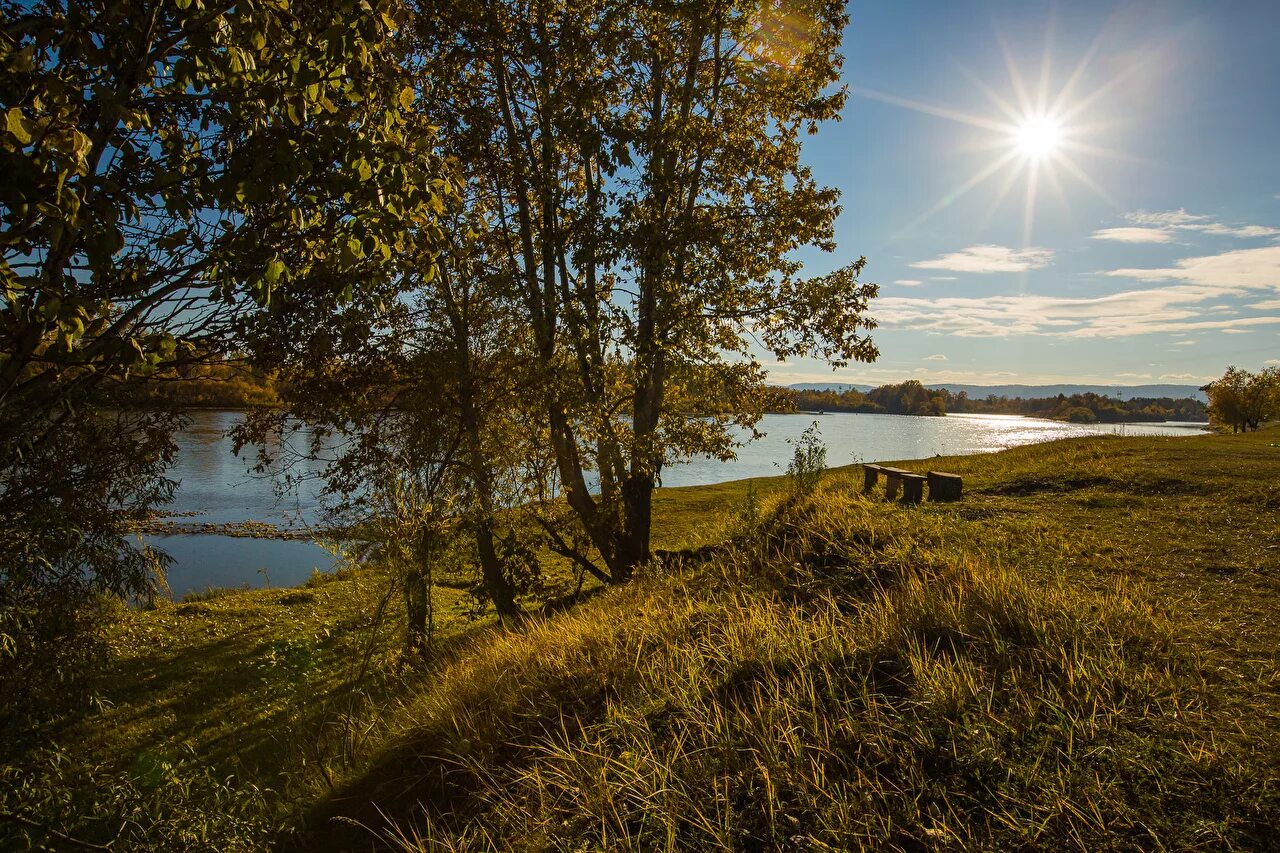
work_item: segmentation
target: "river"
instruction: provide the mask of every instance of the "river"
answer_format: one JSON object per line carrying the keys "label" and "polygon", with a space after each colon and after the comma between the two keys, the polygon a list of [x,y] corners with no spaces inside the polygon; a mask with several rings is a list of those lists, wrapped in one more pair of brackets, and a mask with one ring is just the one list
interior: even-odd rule
{"label": "river", "polygon": [[[698,485],[783,473],[793,452],[790,443],[816,420],[832,467],[863,461],[900,460],[993,452],[1010,447],[1070,437],[1104,434],[1187,436],[1202,432],[1204,424],[1144,424],[1082,425],[1013,416],[964,415],[930,418],[844,413],[767,415],[759,426],[766,436],[742,447],[733,462],[702,459],[669,467],[663,472],[662,486]],[[272,477],[251,474],[252,450],[237,458],[227,433],[242,417],[235,411],[197,411],[188,427],[177,436],[178,455],[169,475],[179,483],[173,502],[163,510],[177,522],[196,525],[261,521],[301,531],[320,518],[319,485],[313,480],[281,497]],[[336,565],[336,557],[320,545],[307,539],[282,540],[199,533],[147,537],[174,559],[167,578],[174,597],[211,586],[291,586],[303,582],[313,571],[329,571]]]}

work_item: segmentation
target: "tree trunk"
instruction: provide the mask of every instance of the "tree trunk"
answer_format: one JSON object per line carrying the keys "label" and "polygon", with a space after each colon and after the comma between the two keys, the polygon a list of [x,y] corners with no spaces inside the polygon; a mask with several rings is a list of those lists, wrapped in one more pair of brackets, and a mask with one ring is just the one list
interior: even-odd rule
{"label": "tree trunk", "polygon": [[626,480],[622,489],[625,527],[620,538],[618,568],[614,570],[612,578],[614,583],[629,580],[638,565],[649,559],[651,538],[653,477],[631,476]]}
{"label": "tree trunk", "polygon": [[406,647],[409,652],[425,656],[429,650],[431,642],[432,626],[431,588],[429,567],[421,566],[406,575],[404,591],[406,607],[407,621]]}
{"label": "tree trunk", "polygon": [[495,514],[492,483],[482,444],[478,412],[470,390],[471,382],[468,376],[463,382],[464,389],[462,415],[468,434],[471,477],[476,493],[478,506],[474,532],[484,587],[503,623],[520,618],[521,610],[516,600],[514,588],[506,574],[494,544]]}

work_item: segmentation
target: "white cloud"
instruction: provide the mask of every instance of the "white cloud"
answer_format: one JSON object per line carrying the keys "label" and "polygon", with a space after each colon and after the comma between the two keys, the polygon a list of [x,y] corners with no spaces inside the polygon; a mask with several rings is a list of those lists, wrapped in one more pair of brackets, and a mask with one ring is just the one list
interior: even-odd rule
{"label": "white cloud", "polygon": [[1150,212],[1142,211],[1126,214],[1125,219],[1132,223],[1163,228],[1188,226],[1208,220],[1209,216],[1189,214],[1184,207],[1176,211],[1162,212]]}
{"label": "white cloud", "polygon": [[1053,252],[1047,249],[1035,248],[1016,250],[1003,246],[986,244],[967,247],[959,251],[946,254],[934,259],[912,263],[911,267],[927,269],[940,269],[959,272],[989,273],[996,272],[1017,272],[1043,268],[1052,260]]}
{"label": "white cloud", "polygon": [[1268,359],[1263,362],[1264,365],[1271,366],[1280,366],[1280,359]]}
{"label": "white cloud", "polygon": [[[1097,297],[1073,297],[1027,294],[1014,294],[973,297],[950,296],[935,298],[893,296],[877,299],[875,316],[885,328],[904,328],[935,335],[948,334],[965,337],[1004,337],[1014,335],[1037,335],[1064,338],[1109,338],[1148,334],[1174,334],[1225,329],[1242,330],[1280,325],[1280,299],[1269,299],[1280,294],[1280,244],[1183,259],[1171,267],[1104,270],[1105,276],[1130,279],[1149,284]],[[1242,316],[1223,299],[1231,297],[1254,297],[1248,308],[1276,313],[1259,316]],[[956,254],[972,259],[972,248]],[[1196,341],[1178,341],[1176,345],[1193,346]]]}
{"label": "white cloud", "polygon": [[1161,375],[1160,378],[1163,381],[1178,381],[1182,382],[1195,381],[1210,381],[1215,377],[1209,377],[1199,376],[1188,373],[1167,373]]}
{"label": "white cloud", "polygon": [[1200,341],[1192,340],[1183,340],[1175,343],[1174,346],[1192,346],[1197,345]]}
{"label": "white cloud", "polygon": [[947,356],[943,354],[935,354],[926,357],[922,360],[927,361],[947,361],[949,360]]}
{"label": "white cloud", "polygon": [[1148,373],[1116,373],[1117,378],[1130,379],[1152,379],[1152,374]]}
{"label": "white cloud", "polygon": [[[968,337],[1002,337],[1014,335],[1040,335],[1070,338],[1118,337],[1156,333],[1166,334],[1228,328],[1280,325],[1280,316],[1231,317],[1210,320],[1202,304],[1225,296],[1249,291],[1247,287],[1221,288],[1188,284],[1125,291],[1098,297],[1065,297],[1024,294],[977,297],[946,297],[934,299],[891,297],[877,299],[875,314],[883,327]],[[1193,345],[1195,341],[1182,341],[1180,345]]]}
{"label": "white cloud", "polygon": [[913,279],[899,279],[893,283],[897,285],[907,287],[912,287],[921,285],[923,283],[921,280]]}
{"label": "white cloud", "polygon": [[1176,268],[1137,269],[1131,268],[1106,271],[1107,276],[1131,278],[1146,281],[1182,281],[1208,288],[1219,288],[1225,293],[1237,293],[1250,289],[1280,289],[1280,246],[1266,247],[1231,251],[1219,254],[1178,260]]}
{"label": "white cloud", "polygon": [[1093,239],[1127,243],[1167,243],[1172,241],[1174,236],[1172,232],[1161,228],[1139,227],[1118,227],[1098,230],[1092,233]]}
{"label": "white cloud", "polygon": [[[1230,236],[1243,239],[1280,236],[1280,229],[1262,225],[1230,225],[1214,221],[1209,216],[1189,214],[1184,208],[1176,211],[1150,213],[1143,211],[1127,214],[1125,218],[1131,223],[1141,226],[1154,226],[1154,231],[1168,235],[1169,239],[1161,239],[1148,241],[1133,239],[1125,242],[1168,242],[1172,237],[1168,230],[1198,231],[1215,236]],[[1143,230],[1118,228],[1105,230],[1118,232]],[[1095,237],[1104,232],[1095,232]],[[1117,237],[1111,239],[1124,239]]]}
{"label": "white cloud", "polygon": [[1231,236],[1246,239],[1250,238],[1269,237],[1280,235],[1280,229],[1266,226],[1253,225],[1235,226],[1230,226],[1219,223],[1213,223],[1196,229],[1208,234],[1215,235]]}
{"label": "white cloud", "polygon": [[1225,328],[1221,330],[1223,334],[1230,334],[1234,335],[1247,334],[1253,333],[1249,330],[1233,328]]}

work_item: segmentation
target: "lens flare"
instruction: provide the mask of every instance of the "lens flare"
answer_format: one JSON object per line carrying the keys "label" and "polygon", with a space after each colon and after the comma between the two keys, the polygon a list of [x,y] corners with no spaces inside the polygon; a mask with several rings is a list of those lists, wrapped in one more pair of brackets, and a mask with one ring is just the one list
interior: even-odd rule
{"label": "lens flare", "polygon": [[764,0],[754,20],[755,29],[743,41],[744,52],[756,61],[771,64],[783,69],[793,69],[812,48],[812,43],[818,28],[813,18],[795,4],[784,0]]}

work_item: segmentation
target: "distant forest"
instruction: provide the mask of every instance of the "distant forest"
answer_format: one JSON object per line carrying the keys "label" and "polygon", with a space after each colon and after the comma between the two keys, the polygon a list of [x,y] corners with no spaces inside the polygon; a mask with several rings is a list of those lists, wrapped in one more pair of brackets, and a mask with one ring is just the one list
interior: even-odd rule
{"label": "distant forest", "polygon": [[991,395],[984,398],[970,398],[966,392],[953,393],[944,389],[929,389],[914,379],[901,383],[881,386],[864,393],[853,389],[840,392],[829,390],[788,390],[796,410],[869,413],[926,416],[940,416],[948,413],[1003,414],[1030,416],[1080,423],[1099,423],[1181,421],[1208,422],[1208,413],[1206,405],[1192,398],[1135,398],[1123,400],[1093,393],[1032,398],[1010,397]]}
{"label": "distant forest", "polygon": [[[927,388],[915,379],[898,384],[887,384],[862,393],[854,388],[846,391],[775,388],[770,408],[776,411],[821,411],[926,416],[938,416],[953,413],[1024,415],[1080,423],[1155,422],[1170,421],[1208,422],[1208,406],[1193,398],[1133,398],[1123,400],[1091,392],[1030,398],[991,395],[981,398],[970,397],[967,393]],[[113,404],[127,408],[147,408],[174,405],[184,408],[219,408],[234,409],[279,405],[277,381],[272,376],[226,361],[121,382],[109,388],[108,395]]]}
{"label": "distant forest", "polygon": [[260,406],[274,406],[279,404],[277,383],[274,377],[238,362],[222,361],[181,367],[142,377],[133,377],[104,384],[102,393],[108,403],[117,407],[131,409],[167,408],[242,409]]}

